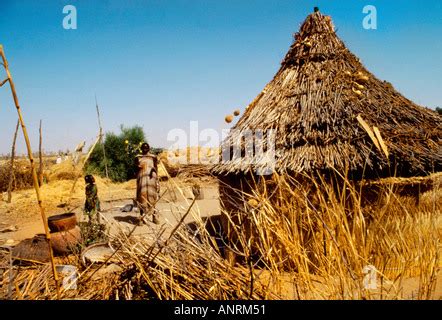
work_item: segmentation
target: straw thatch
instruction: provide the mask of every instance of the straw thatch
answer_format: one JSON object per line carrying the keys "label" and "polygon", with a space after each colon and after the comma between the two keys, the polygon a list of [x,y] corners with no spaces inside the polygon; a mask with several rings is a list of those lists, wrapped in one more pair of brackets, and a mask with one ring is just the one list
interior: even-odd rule
{"label": "straw thatch", "polygon": [[[12,170],[13,178],[11,191],[18,190],[29,188],[33,187],[32,177],[30,168],[29,163],[22,160],[16,160],[16,164],[14,166]],[[8,189],[11,171],[11,167],[9,161],[8,163],[0,164],[0,192],[6,192]]]}
{"label": "straw thatch", "polygon": [[[247,130],[276,130],[275,156],[276,160],[275,168],[277,172],[308,173],[318,171],[326,172],[332,170],[346,171],[357,177],[379,177],[392,175],[403,176],[424,175],[442,169],[442,117],[432,110],[416,105],[396,91],[390,83],[378,79],[367,71],[358,58],[349,51],[337,35],[330,17],[316,12],[307,17],[299,32],[295,34],[295,40],[275,77],[253,101],[223,143],[223,148],[229,148],[246,135]],[[267,158],[265,153],[263,157],[254,156],[245,161],[243,157],[221,162],[212,169],[215,174],[234,174],[252,172]],[[243,156],[246,147],[243,140],[241,146]]]}

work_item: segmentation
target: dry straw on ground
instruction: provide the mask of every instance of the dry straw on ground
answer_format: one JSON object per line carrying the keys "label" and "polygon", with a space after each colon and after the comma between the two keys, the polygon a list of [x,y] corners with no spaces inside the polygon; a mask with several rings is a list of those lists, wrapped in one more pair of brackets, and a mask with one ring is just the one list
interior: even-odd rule
{"label": "dry straw on ground", "polygon": [[[440,242],[442,238],[441,190],[438,186],[423,195],[419,204],[397,196],[387,184],[383,190],[379,202],[368,208],[361,207],[361,190],[354,188],[348,180],[336,191],[323,182],[312,182],[316,187],[315,192],[306,193],[305,185],[276,175],[269,188],[258,184],[253,193],[243,195],[246,218],[256,231],[252,238],[244,236],[239,237],[240,245],[230,248],[236,252],[243,262],[232,265],[223,256],[223,244],[218,233],[214,232],[218,227],[216,220],[202,220],[196,212],[189,212],[194,216],[195,222],[192,227],[181,222],[168,232],[161,228],[152,228],[149,238],[129,235],[123,230],[112,238],[113,247],[118,248],[117,263],[124,271],[110,274],[99,281],[89,279],[97,265],[84,269],[74,256],[69,263],[78,264],[81,274],[78,290],[62,292],[65,298],[110,299],[278,299],[282,298],[311,299],[432,299],[440,263]],[[21,270],[14,280],[13,299],[55,299],[51,277],[43,278],[44,265]],[[364,286],[364,268],[368,265],[376,266],[377,290],[367,290]],[[412,277],[417,277],[418,281],[413,297],[403,291],[403,285]],[[3,278],[2,294],[4,298],[9,278],[7,270]],[[248,207],[249,199],[255,199],[253,207]],[[177,184],[177,192],[183,189]],[[240,230],[245,226],[236,225]]]}

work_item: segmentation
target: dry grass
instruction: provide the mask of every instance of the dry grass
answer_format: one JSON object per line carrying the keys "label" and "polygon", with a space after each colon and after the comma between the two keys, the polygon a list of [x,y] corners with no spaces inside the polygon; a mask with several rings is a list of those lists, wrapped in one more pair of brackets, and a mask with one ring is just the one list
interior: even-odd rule
{"label": "dry grass", "polygon": [[[410,203],[390,192],[387,185],[382,201],[366,210],[360,206],[362,195],[347,182],[338,195],[325,183],[316,184],[316,193],[308,195],[303,187],[294,181],[276,176],[272,182],[273,190],[270,194],[268,186],[258,186],[253,194],[243,194],[245,203],[253,197],[259,205],[254,208],[246,207],[241,226],[232,219],[230,224],[237,228],[239,244],[230,249],[243,258],[243,264],[230,265],[204,222],[196,217],[198,229],[190,231],[186,225],[178,226],[173,235],[165,240],[159,236],[154,244],[132,239],[125,239],[120,243],[124,249],[124,258],[130,265],[120,279],[120,296],[130,299],[160,298],[165,299],[275,299],[288,297],[298,299],[402,299],[411,298],[403,293],[402,283],[413,276],[419,277],[416,299],[432,299],[440,261],[440,241],[442,237],[441,197],[442,191],[438,188],[424,195],[420,206]],[[364,268],[368,265],[376,266],[377,288],[370,290],[364,287]],[[251,237],[244,231],[248,225],[253,231]]]}
{"label": "dry grass", "polygon": [[[52,300],[57,298],[52,272],[50,264],[33,264],[29,263],[15,266],[11,269],[5,268],[5,271],[0,279],[0,299],[35,300]],[[99,299],[108,299],[112,293],[114,285],[116,281],[116,275],[112,274],[93,281],[89,281],[86,285],[78,281],[77,290],[72,290],[61,288],[61,299],[78,299],[82,300]],[[55,259],[56,265],[70,265],[81,266],[77,256],[71,256],[69,257],[60,257]],[[90,269],[80,270],[79,277],[86,277],[92,273],[94,268]],[[3,261],[7,261],[8,254],[0,251],[0,256],[5,256]],[[12,283],[9,278],[12,270]],[[11,282],[13,286],[8,286]]]}
{"label": "dry grass", "polygon": [[[238,244],[230,248],[243,262],[233,265],[223,256],[222,243],[208,221],[201,219],[192,202],[181,216],[183,222],[186,215],[192,215],[195,221],[193,228],[181,222],[171,230],[152,227],[148,237],[135,236],[122,229],[112,237],[113,247],[118,249],[116,256],[123,271],[95,281],[89,279],[97,269],[97,265],[84,269],[74,255],[68,263],[78,265],[81,273],[78,291],[62,291],[62,298],[91,299],[279,299],[283,298],[306,299],[406,299],[411,298],[403,290],[403,284],[411,277],[419,277],[414,299],[434,299],[433,295],[440,262],[440,243],[442,236],[442,189],[438,186],[424,194],[419,205],[408,199],[396,196],[388,184],[381,199],[369,207],[362,207],[360,190],[355,188],[347,181],[336,189],[323,182],[309,181],[313,188],[306,189],[307,182],[302,184],[289,178],[275,176],[265,184],[257,184],[254,193],[242,194],[245,210],[236,217],[225,213],[238,232]],[[12,299],[56,299],[53,282],[46,265],[29,269],[25,269],[15,278]],[[365,274],[362,269],[368,265],[376,266],[377,288],[369,290],[364,287]],[[8,286],[8,272],[3,277],[3,298]],[[243,225],[233,223],[239,216]],[[180,185],[175,185],[177,192],[183,191]],[[252,230],[250,234],[244,233],[245,228]]]}
{"label": "dry grass", "polygon": [[[320,183],[310,180],[314,187],[313,193],[298,182],[289,178],[275,177],[270,188],[266,185],[260,185],[253,194],[244,195],[244,202],[253,197],[259,205],[253,209],[246,205],[246,214],[240,214],[233,220],[243,222],[242,230],[234,225],[239,244],[234,251],[241,254],[247,259],[250,252],[259,257],[259,262],[269,271],[274,281],[287,273],[292,274],[296,297],[302,299],[320,298],[329,299],[401,298],[400,288],[403,280],[412,276],[420,276],[418,298],[431,298],[440,261],[440,242],[442,238],[442,218],[440,210],[442,203],[442,191],[439,186],[425,195],[418,207],[413,201],[396,196],[387,185],[379,202],[368,207],[361,207],[362,194],[346,180],[338,192],[324,182]],[[378,290],[366,290],[363,285],[364,275],[363,268],[369,264],[377,268]],[[244,226],[249,227],[252,235],[243,232]]]}

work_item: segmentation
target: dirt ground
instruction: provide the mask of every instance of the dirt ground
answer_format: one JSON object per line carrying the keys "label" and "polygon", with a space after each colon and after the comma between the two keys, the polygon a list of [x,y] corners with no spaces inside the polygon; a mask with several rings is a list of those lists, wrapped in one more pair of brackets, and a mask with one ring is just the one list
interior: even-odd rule
{"label": "dirt ground", "polygon": [[[208,178],[186,179],[173,178],[161,182],[160,190],[161,198],[157,206],[160,213],[161,222],[173,225],[177,220],[178,215],[189,206],[193,195],[191,188],[194,183],[198,183],[203,189],[203,199],[197,200],[192,211],[188,218],[190,222],[196,214],[201,217],[219,214],[218,187],[215,179]],[[11,204],[0,200],[0,246],[9,240],[14,240],[14,243],[33,236],[39,233],[44,233],[44,228],[34,189],[13,192]],[[84,218],[82,212],[84,200],[84,183],[80,178],[75,185],[74,191],[71,195],[74,180],[53,181],[40,187],[44,208],[47,216],[68,212],[75,212],[80,221]],[[96,178],[104,219],[113,220],[117,216],[124,226],[125,222],[122,217],[126,216],[135,218],[136,212],[124,213],[119,210],[125,205],[133,203],[132,199],[135,197],[136,181],[132,180],[124,183],[113,183],[106,179]]]}

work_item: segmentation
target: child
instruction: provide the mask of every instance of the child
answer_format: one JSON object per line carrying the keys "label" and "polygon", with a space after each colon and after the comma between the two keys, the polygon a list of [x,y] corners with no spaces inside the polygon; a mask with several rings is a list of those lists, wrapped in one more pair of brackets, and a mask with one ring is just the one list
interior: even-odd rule
{"label": "child", "polygon": [[85,178],[86,187],[85,189],[86,199],[85,203],[84,210],[85,215],[88,215],[89,219],[89,223],[93,223],[100,224],[99,210],[100,212],[100,202],[98,196],[98,192],[94,177],[91,175],[86,175]]}

